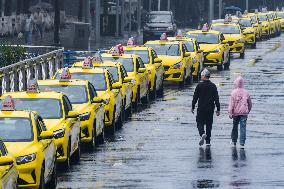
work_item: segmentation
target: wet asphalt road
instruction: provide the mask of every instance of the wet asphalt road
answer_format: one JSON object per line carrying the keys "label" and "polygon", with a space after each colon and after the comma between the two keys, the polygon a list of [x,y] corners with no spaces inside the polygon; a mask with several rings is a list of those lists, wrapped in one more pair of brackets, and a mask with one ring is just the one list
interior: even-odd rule
{"label": "wet asphalt road", "polygon": [[[93,153],[83,153],[80,163],[73,166],[69,171],[59,173],[58,188],[152,188],[156,189],[218,188],[233,189],[284,188],[284,98],[284,34],[283,36],[266,41],[259,42],[256,49],[247,49],[245,59],[233,59],[230,71],[217,72],[215,68],[210,69],[213,76],[211,80],[218,85],[221,104],[221,116],[214,120],[212,144],[211,148],[199,148],[198,143],[199,138],[194,117],[190,112],[193,93],[196,83],[183,89],[170,85],[165,88],[165,97],[152,103],[147,107],[140,108],[115,136],[109,139]],[[248,119],[247,134],[247,142],[245,150],[235,149],[230,148],[230,134],[233,122],[227,116],[228,99],[233,86],[233,80],[241,73],[245,76],[246,82],[246,87],[251,94],[253,101],[253,109]]]}

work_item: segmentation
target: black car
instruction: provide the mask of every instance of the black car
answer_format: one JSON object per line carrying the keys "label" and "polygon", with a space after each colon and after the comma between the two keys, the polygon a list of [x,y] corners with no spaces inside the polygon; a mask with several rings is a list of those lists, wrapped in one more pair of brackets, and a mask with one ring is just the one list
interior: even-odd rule
{"label": "black car", "polygon": [[146,21],[143,32],[143,42],[145,43],[146,41],[159,39],[162,33],[166,33],[169,36],[175,36],[176,34],[177,29],[176,25],[174,21],[173,14],[171,11],[151,11],[147,16]]}

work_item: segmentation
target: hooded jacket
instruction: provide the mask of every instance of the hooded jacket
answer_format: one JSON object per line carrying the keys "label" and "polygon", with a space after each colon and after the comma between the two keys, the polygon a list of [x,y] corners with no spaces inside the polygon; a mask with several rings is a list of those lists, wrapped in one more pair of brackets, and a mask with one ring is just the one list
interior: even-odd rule
{"label": "hooded jacket", "polygon": [[229,104],[229,115],[234,117],[235,116],[239,116],[241,115],[246,116],[250,113],[252,106],[252,102],[249,94],[244,88],[244,79],[240,76],[235,80],[234,85],[235,83],[235,89],[232,91]]}

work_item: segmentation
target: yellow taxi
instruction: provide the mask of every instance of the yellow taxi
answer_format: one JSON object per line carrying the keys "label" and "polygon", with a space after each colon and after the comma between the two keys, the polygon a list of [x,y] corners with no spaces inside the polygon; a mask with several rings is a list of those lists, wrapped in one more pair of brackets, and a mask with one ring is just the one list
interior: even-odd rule
{"label": "yellow taxi", "polygon": [[39,89],[42,91],[52,91],[61,92],[65,94],[69,99],[71,103],[74,110],[80,114],[79,118],[81,122],[81,142],[85,143],[90,151],[95,148],[96,143],[104,143],[104,118],[105,112],[104,110],[103,99],[97,96],[97,93],[94,87],[90,82],[85,80],[81,80],[71,79],[71,75],[69,73],[68,68],[66,68],[64,73],[61,76],[60,80],[38,80]]}
{"label": "yellow taxi", "polygon": [[161,96],[163,95],[163,90],[164,70],[161,59],[159,59],[153,48],[149,47],[141,46],[135,46],[133,38],[129,38],[128,45],[124,47],[124,53],[127,54],[135,54],[139,56],[142,60],[145,66],[149,71],[150,91],[150,95],[152,99],[155,99],[156,95]]}
{"label": "yellow taxi", "polygon": [[244,58],[245,52],[245,38],[241,30],[240,25],[234,23],[230,23],[230,21],[229,20],[222,24],[212,24],[211,26],[211,30],[213,30],[218,31],[222,33],[225,39],[228,43],[230,47],[230,53],[238,53],[240,54],[240,58]]}
{"label": "yellow taxi", "polygon": [[270,37],[274,34],[274,32],[273,23],[272,25],[266,13],[258,13],[257,16],[262,26],[262,36],[265,37],[269,38]]}
{"label": "yellow taxi", "polygon": [[276,13],[278,18],[280,18],[281,31],[283,32],[284,30],[284,11],[279,11]]}
{"label": "yellow taxi", "polygon": [[[42,117],[37,112],[16,110],[21,102],[16,100],[14,101],[11,96],[5,94],[5,99],[1,101],[2,111],[0,111],[0,136],[6,145],[8,152],[14,156],[16,160],[16,169],[18,170],[19,174],[17,182],[19,188],[46,188],[56,188],[57,181],[56,166],[56,146],[54,140],[54,136],[52,132],[47,130]],[[11,165],[14,163],[10,161]]]}
{"label": "yellow taxi", "polygon": [[254,28],[256,29],[256,38],[257,40],[261,40],[262,36],[262,25],[259,20],[257,16],[257,14],[253,13],[249,13],[245,15],[244,14],[243,18],[250,18]]}
{"label": "yellow taxi", "polygon": [[191,72],[192,67],[191,56],[190,58],[191,53],[187,51],[184,41],[169,41],[165,33],[164,32],[161,36],[160,40],[149,41],[145,43],[145,46],[153,48],[156,53],[158,57],[162,59],[162,63],[165,71],[164,78],[166,81],[170,81],[177,82],[182,86],[187,82],[191,82],[192,76],[192,70]]}
{"label": "yellow taxi", "polygon": [[14,100],[15,104],[17,110],[29,110],[38,112],[42,117],[45,124],[48,130],[53,132],[57,149],[57,162],[61,163],[63,169],[68,169],[71,164],[71,158],[75,161],[79,161],[80,157],[80,125],[79,114],[75,111],[73,109],[69,99],[65,94],[52,91],[39,91],[37,83],[35,80],[29,82],[26,92],[12,92],[6,93],[2,95],[1,100],[8,96],[12,96]]}
{"label": "yellow taxi", "polygon": [[140,101],[144,104],[147,104],[149,101],[149,94],[150,90],[149,79],[149,72],[145,66],[140,56],[133,54],[125,54],[124,51],[123,46],[119,44],[110,50],[109,53],[103,53],[102,56],[103,61],[119,62],[123,65],[126,70],[128,75],[132,80],[134,85],[133,87],[133,91],[132,102],[135,108],[136,107]]}
{"label": "yellow taxi", "polygon": [[253,24],[250,18],[241,18],[239,21],[239,25],[241,26],[242,32],[243,33],[246,44],[252,45],[251,46],[252,48],[256,48],[256,40],[257,32],[256,28],[253,27]]}
{"label": "yellow taxi", "polygon": [[[104,100],[105,107],[104,105],[105,113],[105,132],[108,134],[114,134],[116,129],[116,125],[120,127],[123,123],[122,112],[122,95],[120,90],[123,86],[119,83],[114,81],[113,77],[107,69],[94,68],[90,61],[85,60],[81,68],[78,67],[70,68],[69,71],[73,79],[77,79],[86,80],[90,82],[94,87],[97,92],[98,96]],[[54,78],[60,79],[63,68],[55,74]]]}
{"label": "yellow taxi", "polygon": [[[119,82],[122,86],[121,90],[122,96],[122,106],[123,106],[122,110],[124,115],[123,116],[129,117],[132,113],[132,99],[133,93],[132,89],[133,87],[132,78],[128,77],[127,71],[121,63],[107,61],[103,61],[100,54],[96,53],[95,57],[91,58],[92,63],[94,67],[102,68],[103,69],[107,69],[111,74],[113,76],[114,82]],[[83,66],[83,62],[75,62],[72,67],[81,67]],[[97,56],[99,57],[97,59],[96,55]]]}
{"label": "yellow taxi", "polygon": [[203,69],[203,63],[204,59],[203,54],[203,50],[201,50],[195,38],[188,38],[182,35],[181,31],[179,31],[177,36],[175,37],[169,37],[168,40],[171,41],[184,41],[187,51],[191,53],[191,61],[193,65],[192,68],[192,76],[194,81],[198,81],[200,78],[200,73]]}
{"label": "yellow taxi", "polygon": [[275,35],[278,36],[281,34],[281,22],[280,20],[281,18],[277,16],[276,12],[272,11],[269,11],[271,12],[267,12],[269,13],[267,14],[271,21],[275,23]]}
{"label": "yellow taxi", "polygon": [[[5,145],[1,139],[0,141],[0,189],[16,189],[17,187],[18,172],[16,168],[16,165],[14,157],[8,153],[8,152]],[[1,123],[1,119],[0,117],[0,121]]]}
{"label": "yellow taxi", "polygon": [[218,71],[223,70],[223,65],[225,69],[229,69],[230,65],[230,48],[226,41],[224,37],[221,33],[217,31],[209,30],[209,28],[207,24],[205,24],[201,30],[190,31],[187,33],[187,37],[196,39],[197,42],[201,50],[203,50],[204,61],[203,62],[204,66],[217,66]]}

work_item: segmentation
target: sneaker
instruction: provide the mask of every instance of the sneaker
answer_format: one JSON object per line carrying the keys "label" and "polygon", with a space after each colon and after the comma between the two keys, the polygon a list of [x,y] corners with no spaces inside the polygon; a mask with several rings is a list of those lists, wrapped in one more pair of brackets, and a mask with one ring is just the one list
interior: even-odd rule
{"label": "sneaker", "polygon": [[199,142],[199,144],[201,147],[204,143],[204,141],[207,136],[206,134],[203,134]]}
{"label": "sneaker", "polygon": [[241,144],[240,147],[240,149],[244,149],[245,148],[244,144]]}
{"label": "sneaker", "polygon": [[234,148],[235,146],[236,148],[236,142],[232,142],[232,140],[230,144],[232,145],[230,146]]}

